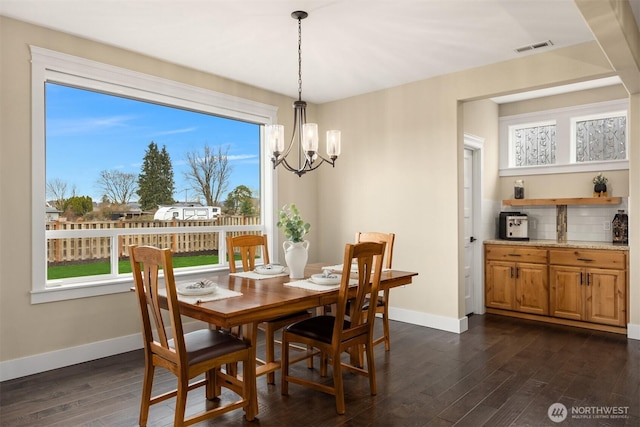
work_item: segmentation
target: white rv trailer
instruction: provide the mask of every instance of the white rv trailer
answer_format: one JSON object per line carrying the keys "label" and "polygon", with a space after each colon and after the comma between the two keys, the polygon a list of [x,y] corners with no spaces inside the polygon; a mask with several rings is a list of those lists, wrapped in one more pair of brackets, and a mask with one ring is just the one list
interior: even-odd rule
{"label": "white rv trailer", "polygon": [[154,220],[195,220],[214,219],[221,214],[221,207],[201,206],[160,206],[154,215]]}

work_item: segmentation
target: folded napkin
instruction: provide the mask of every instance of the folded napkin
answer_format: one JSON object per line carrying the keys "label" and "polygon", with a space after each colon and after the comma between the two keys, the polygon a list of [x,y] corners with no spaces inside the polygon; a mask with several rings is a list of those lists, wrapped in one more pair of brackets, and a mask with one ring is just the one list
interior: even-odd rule
{"label": "folded napkin", "polygon": [[281,273],[277,274],[260,274],[253,271],[244,272],[230,273],[231,276],[235,276],[247,278],[255,280],[267,279],[275,277],[283,276],[287,276],[290,274],[286,270]]}
{"label": "folded napkin", "polygon": [[[234,291],[224,288],[218,287],[215,291],[209,294],[189,296],[178,293],[178,300],[186,302],[192,304],[196,304],[204,302],[208,302],[235,297],[244,295],[240,292]],[[166,297],[166,289],[163,288],[158,290],[158,294]]]}
{"label": "folded napkin", "polygon": [[[307,279],[303,280],[299,280],[294,282],[285,283],[284,286],[287,286],[322,292],[323,291],[332,291],[337,289],[340,287],[340,283],[333,285],[320,285],[313,282]],[[350,286],[354,286],[357,285],[357,281],[351,278],[350,282]]]}

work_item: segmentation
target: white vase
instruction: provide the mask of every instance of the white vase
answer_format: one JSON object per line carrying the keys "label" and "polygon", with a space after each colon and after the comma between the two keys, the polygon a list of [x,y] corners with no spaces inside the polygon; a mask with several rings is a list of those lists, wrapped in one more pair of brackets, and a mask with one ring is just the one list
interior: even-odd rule
{"label": "white vase", "polygon": [[295,242],[287,241],[283,242],[283,247],[285,254],[285,260],[289,270],[289,277],[293,279],[300,279],[304,278],[304,272],[308,258],[308,254],[309,242],[306,240],[302,242]]}

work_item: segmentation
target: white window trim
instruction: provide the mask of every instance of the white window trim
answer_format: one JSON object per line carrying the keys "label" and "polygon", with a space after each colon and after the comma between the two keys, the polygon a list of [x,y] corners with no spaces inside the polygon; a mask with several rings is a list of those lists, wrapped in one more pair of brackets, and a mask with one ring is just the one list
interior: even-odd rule
{"label": "white window trim", "polygon": [[[519,176],[564,173],[589,172],[596,172],[614,170],[629,170],[629,160],[623,160],[576,163],[572,158],[571,154],[575,149],[575,138],[572,134],[571,119],[578,117],[586,117],[606,113],[606,115],[628,111],[628,99],[617,100],[583,105],[508,116],[504,116],[499,119],[499,143],[500,165],[499,176]],[[525,123],[551,121],[556,120],[556,164],[524,167],[510,167],[510,155],[509,136],[510,128]],[[627,142],[627,157],[629,152],[628,140]]]}
{"label": "white window trim", "polygon": [[[118,95],[125,95],[144,100],[177,106],[259,124],[277,124],[277,107],[137,72],[114,66],[30,45],[32,61],[32,255],[32,280],[31,303],[41,303],[131,291],[132,279],[131,275],[122,275],[104,280],[88,280],[81,283],[70,281],[64,286],[47,285],[47,264],[46,249],[47,235],[43,225],[46,217],[45,130],[45,81],[68,84]],[[261,183],[261,208],[264,224],[256,228],[269,235],[274,236],[274,206],[276,198],[276,176],[261,146],[260,165]],[[202,268],[185,269],[184,273],[191,274],[214,269]],[[210,227],[207,231],[225,233],[233,228]],[[271,238],[269,252],[274,253],[277,242]],[[261,129],[261,142],[263,137]]]}

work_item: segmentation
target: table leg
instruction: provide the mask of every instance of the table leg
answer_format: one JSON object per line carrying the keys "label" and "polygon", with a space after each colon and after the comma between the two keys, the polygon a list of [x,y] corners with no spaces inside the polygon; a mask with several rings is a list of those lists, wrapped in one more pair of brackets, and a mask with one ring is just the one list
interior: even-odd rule
{"label": "table leg", "polygon": [[[251,367],[255,371],[257,366],[255,362],[256,358],[257,337],[258,333],[258,323],[251,323],[243,326],[244,333],[243,334],[246,339],[248,339],[251,344],[251,358],[254,362]],[[256,377],[258,376],[254,375],[254,381],[250,384],[251,390],[251,403],[249,409],[249,414],[252,420],[258,413],[257,383]]]}

